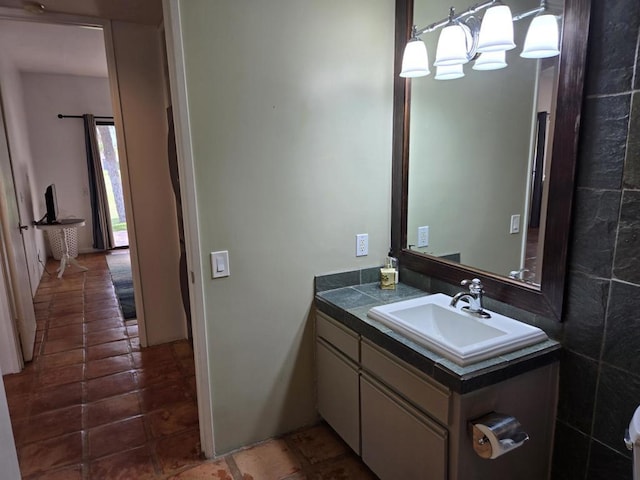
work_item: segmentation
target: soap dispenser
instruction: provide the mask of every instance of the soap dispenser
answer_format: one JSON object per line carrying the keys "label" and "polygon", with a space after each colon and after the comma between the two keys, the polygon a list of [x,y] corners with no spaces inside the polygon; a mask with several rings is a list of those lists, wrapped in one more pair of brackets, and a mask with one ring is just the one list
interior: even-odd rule
{"label": "soap dispenser", "polygon": [[398,282],[397,260],[389,255],[385,261],[385,265],[380,271],[380,285],[381,289],[395,289],[395,286]]}

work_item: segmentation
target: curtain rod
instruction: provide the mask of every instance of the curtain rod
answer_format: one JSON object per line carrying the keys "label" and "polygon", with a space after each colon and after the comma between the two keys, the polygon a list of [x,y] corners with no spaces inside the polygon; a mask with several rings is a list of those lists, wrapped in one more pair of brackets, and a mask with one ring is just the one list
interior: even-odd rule
{"label": "curtain rod", "polygon": [[[83,118],[83,116],[81,115],[68,115],[58,114],[57,117],[61,119],[66,118]],[[110,116],[94,116],[95,119],[106,119],[113,120],[114,117]]]}

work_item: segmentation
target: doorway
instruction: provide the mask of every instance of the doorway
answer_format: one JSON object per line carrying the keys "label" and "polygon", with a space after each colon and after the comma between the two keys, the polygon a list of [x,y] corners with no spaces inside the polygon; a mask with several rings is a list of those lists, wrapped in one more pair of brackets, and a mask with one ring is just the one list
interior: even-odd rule
{"label": "doorway", "polygon": [[129,241],[122,183],[122,177],[118,155],[116,129],[113,121],[107,121],[101,120],[96,122],[96,129],[103,175],[106,189],[111,227],[113,249],[129,248]]}

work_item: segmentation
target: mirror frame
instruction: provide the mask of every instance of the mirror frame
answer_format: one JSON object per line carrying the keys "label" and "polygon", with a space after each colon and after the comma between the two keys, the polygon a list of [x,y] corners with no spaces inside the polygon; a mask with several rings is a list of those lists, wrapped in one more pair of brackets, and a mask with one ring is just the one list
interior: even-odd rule
{"label": "mirror frame", "polygon": [[582,103],[590,12],[590,0],[565,0],[555,122],[550,173],[548,180],[548,199],[540,289],[499,275],[413,251],[407,248],[407,225],[411,80],[400,77],[403,49],[410,37],[413,20],[413,0],[396,0],[392,165],[392,218],[391,233],[392,251],[403,267],[456,285],[464,278],[480,277],[489,297],[525,310],[561,321],[563,308],[575,171],[578,149],[578,138]]}

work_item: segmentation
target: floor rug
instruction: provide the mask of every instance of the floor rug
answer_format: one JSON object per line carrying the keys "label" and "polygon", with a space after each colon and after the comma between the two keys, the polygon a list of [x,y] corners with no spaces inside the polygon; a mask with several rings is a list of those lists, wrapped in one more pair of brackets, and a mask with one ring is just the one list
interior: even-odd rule
{"label": "floor rug", "polygon": [[125,319],[129,319],[136,318],[136,314],[132,276],[130,257],[129,250],[106,255],[106,259],[111,275],[113,284]]}

